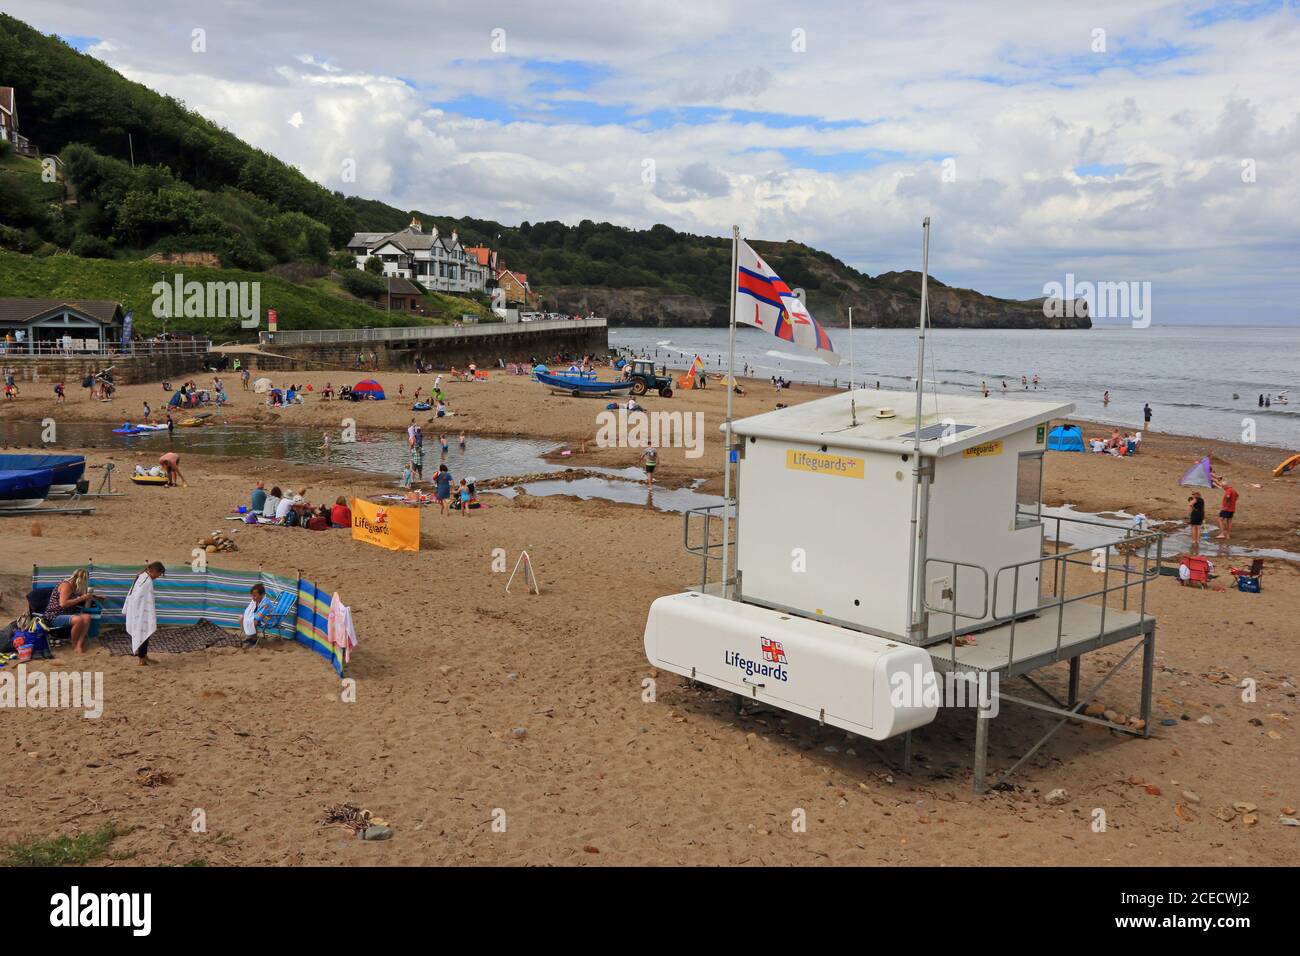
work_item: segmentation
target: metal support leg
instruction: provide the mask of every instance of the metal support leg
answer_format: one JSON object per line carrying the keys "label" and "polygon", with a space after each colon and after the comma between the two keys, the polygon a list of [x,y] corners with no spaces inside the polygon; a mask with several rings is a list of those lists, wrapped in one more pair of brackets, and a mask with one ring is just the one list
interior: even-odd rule
{"label": "metal support leg", "polygon": [[1141,703],[1141,718],[1143,722],[1143,736],[1149,738],[1151,734],[1151,704],[1154,663],[1154,645],[1155,637],[1154,628],[1145,637],[1143,643],[1143,661]]}
{"label": "metal support leg", "polygon": [[904,736],[903,772],[910,773],[911,769],[912,751],[912,731],[908,730]]}
{"label": "metal support leg", "polygon": [[977,710],[977,716],[974,763],[974,793],[981,794],[986,793],[988,727],[991,717],[986,716],[987,705],[982,703]]}
{"label": "metal support leg", "polygon": [[1069,679],[1068,706],[1072,708],[1078,701],[1078,695],[1081,665],[1081,656],[1077,656],[1070,659],[1069,664]]}

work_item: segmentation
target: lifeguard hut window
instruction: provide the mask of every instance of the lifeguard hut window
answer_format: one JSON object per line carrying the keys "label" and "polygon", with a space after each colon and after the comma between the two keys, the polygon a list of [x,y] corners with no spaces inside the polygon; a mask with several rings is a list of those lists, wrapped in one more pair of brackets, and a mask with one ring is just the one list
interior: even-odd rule
{"label": "lifeguard hut window", "polygon": [[1019,454],[1015,509],[1015,525],[1017,529],[1034,527],[1041,524],[1041,496],[1043,461],[1044,455],[1042,451],[1032,451]]}

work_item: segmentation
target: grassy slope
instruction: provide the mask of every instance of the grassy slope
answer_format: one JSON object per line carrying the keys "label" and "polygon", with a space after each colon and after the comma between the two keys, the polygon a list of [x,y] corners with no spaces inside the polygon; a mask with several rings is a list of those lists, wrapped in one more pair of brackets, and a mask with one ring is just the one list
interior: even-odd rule
{"label": "grassy slope", "polygon": [[10,177],[20,190],[39,202],[61,202],[65,196],[62,182],[46,183],[42,177],[42,164],[38,159],[10,153],[0,159],[0,175]]}
{"label": "grassy slope", "polygon": [[[32,257],[0,250],[0,295],[31,298],[116,299],[135,312],[136,329],[145,336],[161,330],[162,322],[153,316],[153,284],[159,281],[174,282],[174,275],[182,272],[186,281],[261,282],[261,309],[275,308],[281,329],[355,328],[424,324],[405,313],[391,313],[309,286],[301,286],[266,274],[154,263],[83,259],[72,256]],[[169,321],[169,327],[204,333],[219,341],[251,336],[240,331],[238,319],[181,318]],[[455,297],[438,297],[438,302],[447,304],[446,319],[479,309],[475,304]]]}

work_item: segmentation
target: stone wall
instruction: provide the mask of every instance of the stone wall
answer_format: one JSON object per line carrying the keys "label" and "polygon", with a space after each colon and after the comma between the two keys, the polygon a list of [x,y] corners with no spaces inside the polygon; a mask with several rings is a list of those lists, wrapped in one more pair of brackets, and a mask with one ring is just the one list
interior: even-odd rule
{"label": "stone wall", "polygon": [[118,385],[160,381],[166,378],[177,378],[203,370],[206,357],[200,353],[180,355],[64,357],[10,355],[0,355],[0,369],[5,373],[12,373],[17,382],[52,384],[59,381],[78,385],[84,377],[111,367],[114,380]]}
{"label": "stone wall", "polygon": [[245,358],[252,370],[357,369],[359,355],[363,356],[361,367],[373,370],[411,370],[417,359],[437,367],[463,366],[473,362],[484,368],[495,366],[498,362],[522,362],[535,357],[544,361],[558,354],[578,356],[590,353],[603,357],[608,351],[607,327],[534,331],[525,323],[496,326],[491,337],[479,335],[428,340],[335,344],[289,345],[265,344],[261,353],[252,353]]}

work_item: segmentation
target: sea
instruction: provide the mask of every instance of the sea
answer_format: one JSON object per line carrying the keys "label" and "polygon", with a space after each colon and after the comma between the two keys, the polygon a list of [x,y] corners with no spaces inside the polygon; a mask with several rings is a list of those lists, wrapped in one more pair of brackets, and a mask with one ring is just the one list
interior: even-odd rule
{"label": "sea", "polygon": [[[1151,404],[1153,430],[1300,451],[1300,327],[1154,326],[1100,326],[1087,330],[1009,330],[927,329],[925,388],[942,393],[979,393],[985,381],[993,396],[1073,401],[1076,417],[1141,430],[1144,404]],[[851,344],[847,328],[827,330],[843,362],[836,367],[760,331],[742,326],[737,330],[736,369],[751,376],[848,387],[851,355],[855,385],[909,391],[915,388],[917,333],[911,329],[854,329]],[[610,328],[609,345],[685,369],[697,353],[712,372],[726,369],[728,333],[726,328]],[[1261,395],[1269,396],[1270,407],[1259,407]],[[1028,390],[1021,386],[1022,375],[1031,381]]]}

